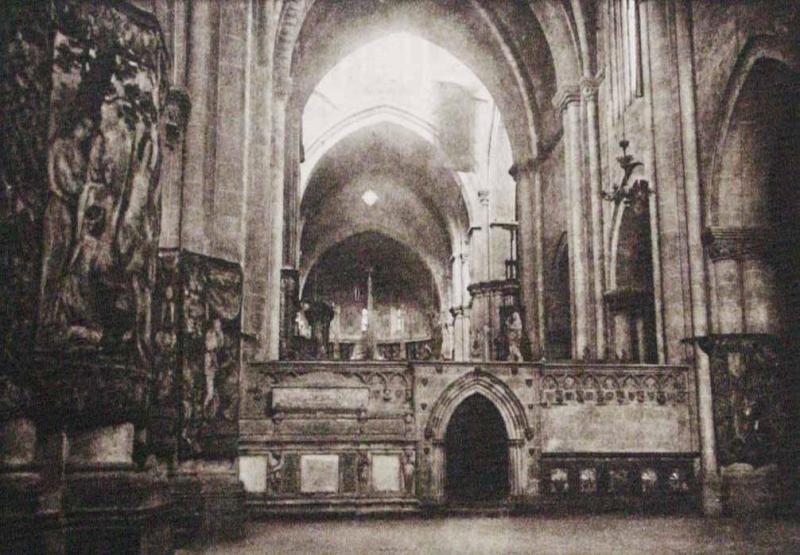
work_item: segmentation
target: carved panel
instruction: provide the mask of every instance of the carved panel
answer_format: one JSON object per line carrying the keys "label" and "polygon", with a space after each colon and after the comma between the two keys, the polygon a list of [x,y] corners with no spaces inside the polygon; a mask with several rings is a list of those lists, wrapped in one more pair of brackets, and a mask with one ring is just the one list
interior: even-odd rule
{"label": "carved panel", "polygon": [[135,357],[137,365],[150,368],[152,352],[151,304],[155,283],[160,212],[161,119],[167,92],[166,55],[156,21],[115,7],[111,4],[64,0],[55,3],[56,30],[50,130],[52,135],[48,151],[48,198],[43,217],[43,255],[37,338],[38,348],[45,350],[61,349],[101,351]]}
{"label": "carved panel", "polygon": [[242,283],[241,269],[235,264],[191,253],[183,253],[179,264],[181,275],[181,301],[182,311],[180,349],[183,361],[180,392],[181,414],[179,453],[181,457],[227,455],[235,454],[238,437],[239,387]]}
{"label": "carved panel", "polygon": [[372,484],[373,490],[380,492],[396,492],[401,489],[400,476],[401,472],[400,455],[380,455],[376,454],[372,456]]}
{"label": "carved panel", "polygon": [[356,493],[357,481],[356,454],[352,452],[340,454],[340,463],[341,475],[342,493]]}
{"label": "carved panel", "polygon": [[247,419],[269,419],[273,435],[314,436],[391,435],[406,436],[408,415],[413,413],[412,400],[412,373],[406,366],[364,363],[318,363],[282,362],[282,363],[248,364],[248,387],[242,414]]}
{"label": "carved panel", "polygon": [[679,508],[690,509],[694,505],[697,485],[692,458],[688,457],[658,456],[630,458],[621,454],[617,456],[546,457],[541,462],[543,486],[542,490],[547,501],[565,501],[592,506],[625,506],[632,500],[658,507],[668,506],[674,510]]}
{"label": "carved panel", "polygon": [[339,486],[339,455],[331,454],[333,455],[303,455],[300,457],[301,479],[301,492],[306,493],[337,493]]}
{"label": "carved panel", "polygon": [[701,339],[700,346],[709,354],[711,367],[714,415],[719,463],[723,465],[739,462],[760,466],[780,459],[787,446],[787,377],[783,375],[786,371],[779,342],[775,337],[766,335],[717,335]]}
{"label": "carved panel", "polygon": [[325,410],[338,412],[345,411],[356,411],[366,410],[369,399],[369,389],[365,387],[356,388],[350,387],[275,387],[272,391],[272,411],[295,412],[301,412],[319,410]]}
{"label": "carved panel", "polygon": [[180,344],[181,288],[179,266],[179,253],[175,251],[161,252],[159,257],[158,276],[153,307],[154,333],[153,382],[152,402],[154,409],[151,414],[148,433],[151,447],[156,453],[166,455],[174,453],[177,445],[178,432],[177,428],[179,412],[178,391],[177,386],[180,382]]}

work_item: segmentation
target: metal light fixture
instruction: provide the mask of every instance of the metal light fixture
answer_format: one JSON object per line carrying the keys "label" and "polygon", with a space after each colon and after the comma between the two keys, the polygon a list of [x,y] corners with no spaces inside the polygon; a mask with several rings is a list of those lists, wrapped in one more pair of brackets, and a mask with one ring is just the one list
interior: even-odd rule
{"label": "metal light fixture", "polygon": [[622,202],[628,205],[640,206],[640,203],[646,201],[649,194],[655,192],[650,187],[648,181],[642,179],[634,181],[633,184],[629,184],[630,177],[635,169],[643,165],[642,163],[634,160],[633,156],[627,153],[627,149],[629,145],[629,141],[623,139],[619,144],[623,151],[623,155],[618,157],[617,160],[624,173],[623,177],[619,185],[614,185],[612,191],[603,191],[602,194],[603,199],[618,204]]}

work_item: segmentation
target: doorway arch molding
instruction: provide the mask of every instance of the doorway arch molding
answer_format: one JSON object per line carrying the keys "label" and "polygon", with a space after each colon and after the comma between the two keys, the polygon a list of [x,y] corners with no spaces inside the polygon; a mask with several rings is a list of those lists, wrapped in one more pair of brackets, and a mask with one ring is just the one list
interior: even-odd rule
{"label": "doorway arch molding", "polygon": [[522,496],[525,491],[524,444],[534,438],[534,431],[526,415],[523,405],[508,385],[497,377],[476,367],[474,371],[462,376],[450,384],[442,393],[432,407],[424,432],[425,440],[432,442],[431,479],[431,495],[434,500],[440,501],[444,500],[446,464],[445,436],[451,419],[457,407],[465,400],[475,394],[481,395],[492,403],[498,411],[505,425],[508,438],[509,464],[509,492],[512,498]]}

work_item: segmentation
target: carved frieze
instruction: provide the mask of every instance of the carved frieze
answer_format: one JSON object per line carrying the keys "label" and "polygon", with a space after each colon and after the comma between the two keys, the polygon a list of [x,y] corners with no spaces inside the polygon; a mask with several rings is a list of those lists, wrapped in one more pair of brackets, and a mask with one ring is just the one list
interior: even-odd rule
{"label": "carved frieze", "polygon": [[270,419],[272,433],[279,436],[291,436],[326,437],[359,435],[404,437],[413,431],[412,374],[405,365],[358,363],[349,364],[321,363],[278,362],[270,364],[248,364],[248,384],[242,414],[245,419]]}
{"label": "carved frieze", "polygon": [[643,370],[628,369],[617,371],[606,369],[594,369],[590,368],[557,370],[549,370],[540,377],[541,397],[541,404],[544,408],[567,405],[593,404],[601,405],[648,404],[673,406],[686,404],[689,397],[687,368],[677,367],[672,369],[666,368]]}

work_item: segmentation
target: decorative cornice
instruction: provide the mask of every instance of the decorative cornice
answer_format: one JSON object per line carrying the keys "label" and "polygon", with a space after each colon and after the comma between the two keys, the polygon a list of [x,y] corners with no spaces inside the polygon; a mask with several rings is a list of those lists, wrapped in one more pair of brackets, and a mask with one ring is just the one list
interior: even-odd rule
{"label": "decorative cornice", "polygon": [[516,294],[519,290],[519,282],[516,280],[493,280],[491,281],[487,281],[472,283],[467,288],[468,292],[474,297],[478,297],[484,295],[490,295],[499,292],[507,294]]}
{"label": "decorative cornice", "polygon": [[760,258],[781,248],[783,242],[775,229],[767,227],[735,228],[709,227],[704,231],[702,239],[711,260],[715,261],[728,259],[739,260],[747,258]]}
{"label": "decorative cornice", "polygon": [[571,103],[580,102],[581,98],[581,88],[577,85],[566,85],[559,89],[554,96],[552,102],[554,107],[561,111],[565,110]]}

